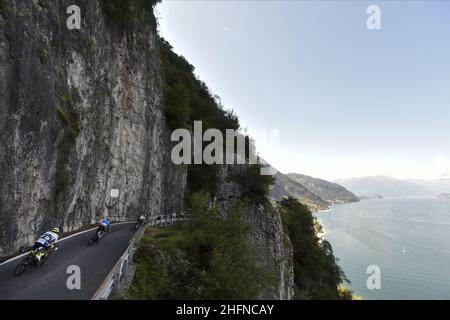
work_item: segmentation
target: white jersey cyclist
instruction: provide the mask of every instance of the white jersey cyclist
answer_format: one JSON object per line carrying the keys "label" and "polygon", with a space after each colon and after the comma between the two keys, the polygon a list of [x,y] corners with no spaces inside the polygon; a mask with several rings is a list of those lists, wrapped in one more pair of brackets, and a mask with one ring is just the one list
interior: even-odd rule
{"label": "white jersey cyclist", "polygon": [[41,235],[40,237],[35,243],[32,249],[34,251],[39,251],[36,253],[36,257],[40,262],[42,258],[42,257],[46,255],[46,253],[50,248],[54,247],[55,250],[57,250],[57,239],[58,241],[60,231],[59,228],[54,228],[50,231],[48,231]]}
{"label": "white jersey cyclist", "polygon": [[40,238],[34,243],[33,250],[35,250],[41,247],[45,248],[43,249],[48,249],[58,241],[59,235],[58,235],[60,231],[59,228],[54,228],[50,231],[45,232],[42,236],[41,234]]}

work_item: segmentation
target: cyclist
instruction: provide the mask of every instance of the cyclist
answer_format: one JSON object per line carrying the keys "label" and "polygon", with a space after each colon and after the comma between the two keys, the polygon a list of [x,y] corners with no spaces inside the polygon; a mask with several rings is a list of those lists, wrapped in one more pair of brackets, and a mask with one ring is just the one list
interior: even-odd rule
{"label": "cyclist", "polygon": [[138,218],[137,221],[140,225],[144,224],[146,220],[146,216],[145,214],[141,214]]}
{"label": "cyclist", "polygon": [[[49,249],[54,248],[57,250],[57,241],[59,237],[60,229],[56,227],[49,231],[45,232],[34,244],[32,249],[33,251],[37,251],[36,256],[37,260],[40,261],[43,256],[47,253]],[[42,247],[43,251],[40,251]]]}
{"label": "cyclist", "polygon": [[110,232],[111,230],[111,223],[109,217],[105,217],[100,224],[97,230],[98,231],[103,230],[101,231]]}

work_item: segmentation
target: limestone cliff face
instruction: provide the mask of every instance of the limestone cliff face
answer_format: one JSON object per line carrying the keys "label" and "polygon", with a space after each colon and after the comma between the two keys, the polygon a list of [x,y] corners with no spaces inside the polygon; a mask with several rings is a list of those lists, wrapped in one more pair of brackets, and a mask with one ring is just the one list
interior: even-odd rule
{"label": "limestone cliff face", "polygon": [[[251,236],[254,250],[256,252],[259,265],[264,267],[264,269],[272,271],[277,279],[276,283],[265,290],[260,297],[263,299],[286,300],[293,299],[294,293],[293,251],[289,238],[284,232],[280,214],[273,208],[260,205],[251,205],[246,214],[245,217],[252,228]],[[229,178],[240,174],[246,167],[245,165],[225,165],[221,171],[220,182],[220,189],[217,196],[217,201],[220,212],[224,215],[232,210],[242,193],[239,184]]]}
{"label": "limestone cliff face", "polygon": [[[22,247],[30,244],[39,233],[52,226],[59,226],[68,232],[95,221],[106,213],[115,220],[134,219],[139,212],[144,211],[152,215],[179,209],[186,179],[186,168],[171,166],[169,136],[165,123],[163,104],[163,81],[159,55],[158,38],[153,14],[144,10],[125,32],[107,19],[98,0],[76,1],[82,10],[82,30],[68,30],[66,26],[66,9],[72,1],[47,1],[13,0],[10,10],[0,14],[0,256],[12,254]],[[110,198],[110,189],[119,189],[119,197]]]}

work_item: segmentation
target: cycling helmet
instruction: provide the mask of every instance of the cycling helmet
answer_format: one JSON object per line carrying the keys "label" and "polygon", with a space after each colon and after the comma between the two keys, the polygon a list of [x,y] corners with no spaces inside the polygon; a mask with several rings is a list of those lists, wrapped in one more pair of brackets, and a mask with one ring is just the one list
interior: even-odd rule
{"label": "cycling helmet", "polygon": [[52,229],[52,232],[57,233],[57,234],[60,233],[60,229],[57,227],[56,227]]}

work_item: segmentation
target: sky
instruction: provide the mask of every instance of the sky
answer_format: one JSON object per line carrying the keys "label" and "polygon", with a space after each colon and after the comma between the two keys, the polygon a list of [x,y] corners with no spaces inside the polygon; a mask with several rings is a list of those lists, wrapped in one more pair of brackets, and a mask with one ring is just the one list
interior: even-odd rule
{"label": "sky", "polygon": [[[242,127],[252,130],[278,130],[279,141],[255,137],[258,153],[282,173],[297,172],[329,180],[378,175],[386,175],[404,179],[414,178],[431,179],[450,177],[450,1],[265,1],[261,0],[213,1],[166,0],[157,6],[160,34],[171,43],[177,53],[183,55],[195,68],[196,75],[207,84],[213,93],[221,97],[223,104],[237,113]],[[381,30],[368,30],[366,23],[369,16],[366,11],[370,4],[379,5],[381,16]]]}

